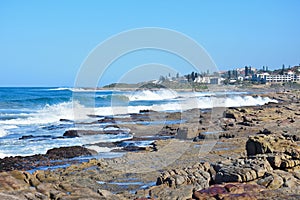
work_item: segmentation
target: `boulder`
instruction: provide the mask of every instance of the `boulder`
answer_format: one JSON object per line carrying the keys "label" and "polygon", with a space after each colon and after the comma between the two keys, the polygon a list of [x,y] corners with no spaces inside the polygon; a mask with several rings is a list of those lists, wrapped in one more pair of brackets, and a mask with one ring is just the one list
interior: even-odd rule
{"label": "boulder", "polygon": [[201,189],[209,186],[209,182],[211,181],[211,176],[209,172],[207,171],[210,171],[210,167],[209,163],[204,163],[200,164],[200,163],[193,166],[181,169],[177,169],[169,170],[165,172],[162,173],[157,179],[156,185],[166,185],[169,187],[173,188],[177,188],[181,186],[186,184],[189,185],[194,185],[194,187],[199,188]]}
{"label": "boulder", "polygon": [[300,165],[300,150],[298,145],[292,139],[279,135],[272,134],[270,135],[264,135],[250,136],[246,144],[246,150],[248,156],[260,155],[265,154],[269,162],[273,168],[288,169],[292,168],[296,166]]}
{"label": "boulder", "polygon": [[262,185],[269,189],[277,189],[281,187],[284,183],[284,182],[283,178],[278,175],[275,173],[266,173],[264,178],[258,181],[257,183],[260,185]]}
{"label": "boulder", "polygon": [[[27,184],[24,180],[17,178],[16,178],[9,173],[5,172],[1,172],[3,173],[0,173],[0,192],[17,191],[22,190],[29,189],[29,184]],[[25,176],[24,176],[20,174],[21,178],[23,177],[25,180]]]}
{"label": "boulder", "polygon": [[72,158],[82,156],[87,156],[94,155],[92,154],[96,152],[93,152],[84,147],[78,146],[73,146],[69,147],[65,147],[55,148],[48,150],[46,154],[50,159],[55,160],[70,158]]}
{"label": "boulder", "polygon": [[244,159],[236,160],[231,163],[227,165],[222,164],[218,164],[214,165],[214,167],[217,173],[216,173],[215,177],[214,182],[218,184],[222,183],[231,182],[247,182],[255,180],[260,177],[264,176],[265,172],[271,171],[273,169],[272,168],[269,163],[264,157],[264,159],[260,158],[256,158],[258,159]]}
{"label": "boulder", "polygon": [[260,130],[258,134],[260,134],[269,135],[273,133],[269,130],[265,128],[262,130]]}
{"label": "boulder", "polygon": [[257,198],[262,190],[266,189],[262,186],[254,184],[253,184],[232,183],[229,184],[221,185],[213,185],[205,189],[200,190],[193,193],[193,199],[199,200],[210,199],[217,199],[230,200],[234,199],[245,200],[245,199],[250,200],[257,199]]}
{"label": "boulder", "polygon": [[299,152],[299,147],[297,147],[297,143],[280,135],[270,134],[272,135],[262,135],[250,136],[247,141],[246,143],[246,147],[247,155],[250,156],[258,154],[273,153],[278,153],[293,152],[300,155]]}
{"label": "boulder", "polygon": [[69,130],[65,131],[66,132],[62,135],[65,137],[74,138],[75,137],[79,137],[79,134],[77,130]]}

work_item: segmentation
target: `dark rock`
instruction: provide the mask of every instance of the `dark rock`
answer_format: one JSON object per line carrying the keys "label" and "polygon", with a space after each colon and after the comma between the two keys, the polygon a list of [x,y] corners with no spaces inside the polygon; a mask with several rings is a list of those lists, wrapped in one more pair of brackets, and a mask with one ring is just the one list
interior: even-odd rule
{"label": "dark rock", "polygon": [[92,151],[80,146],[72,146],[70,147],[63,147],[51,149],[47,151],[46,155],[51,159],[57,160],[59,159],[72,158],[82,156],[89,156],[93,154],[93,152]]}
{"label": "dark rock", "polygon": [[287,139],[289,139],[295,141],[300,141],[300,137],[299,136],[294,134],[295,135],[291,134],[281,134]]}
{"label": "dark rock", "polygon": [[79,137],[79,134],[77,130],[68,130],[62,135],[65,137],[74,138],[75,137]]}
{"label": "dark rock", "polygon": [[126,146],[120,149],[115,149],[111,151],[113,152],[128,152],[143,151],[150,150],[150,147],[146,147],[132,146]]}
{"label": "dark rock", "polygon": [[239,125],[246,126],[252,126],[252,123],[248,122],[246,122],[242,121],[244,122],[240,122],[236,123]]}
{"label": "dark rock", "polygon": [[116,123],[115,119],[113,117],[109,117],[107,116],[102,119],[98,120],[98,123]]}
{"label": "dark rock", "polygon": [[47,139],[52,138],[53,139],[55,138],[50,135],[39,135],[35,136],[31,135],[24,135],[26,136],[22,136],[22,137],[18,139],[20,140],[35,139],[36,141],[39,140]]}
{"label": "dark rock", "polygon": [[63,122],[73,122],[73,120],[65,119],[61,119],[58,121]]}
{"label": "dark rock", "polygon": [[19,140],[30,139],[35,137],[32,135],[24,135],[26,136],[21,136],[23,137],[19,138]]}
{"label": "dark rock", "polygon": [[210,140],[217,140],[219,137],[219,132],[202,132],[204,133],[199,133],[199,135],[192,140],[195,142],[197,142],[203,140],[207,140],[205,139]]}
{"label": "dark rock", "polygon": [[228,133],[224,133],[219,135],[219,139],[224,138],[228,138],[226,139],[230,138],[234,138],[236,136],[233,134]]}
{"label": "dark rock", "polygon": [[152,110],[146,109],[144,110],[140,110],[139,113],[150,113],[151,112],[152,113],[157,112]]}
{"label": "dark rock", "polygon": [[260,130],[258,134],[260,134],[269,135],[273,133],[269,130],[265,128],[266,129]]}
{"label": "dark rock", "polygon": [[224,118],[227,118],[236,120],[237,119],[235,115],[233,115],[235,114],[228,111],[227,112],[225,111],[223,115]]}

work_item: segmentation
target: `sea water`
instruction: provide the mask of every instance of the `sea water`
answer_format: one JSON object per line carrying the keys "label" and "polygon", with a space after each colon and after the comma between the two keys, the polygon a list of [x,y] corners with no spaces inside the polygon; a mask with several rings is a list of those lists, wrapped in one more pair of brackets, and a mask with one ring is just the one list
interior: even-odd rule
{"label": "sea water", "polygon": [[[129,133],[130,130],[124,130],[122,134],[112,135],[107,134],[86,136],[78,138],[63,138],[64,131],[72,129],[89,130],[103,130],[107,124],[92,123],[106,116],[111,116],[118,115],[118,118],[128,117],[130,113],[138,113],[142,110],[148,110],[172,112],[177,111],[183,111],[188,109],[199,108],[205,109],[215,107],[233,107],[262,105],[269,102],[276,102],[276,100],[265,97],[253,97],[244,92],[177,92],[165,89],[155,90],[132,90],[128,91],[108,90],[100,90],[73,88],[14,88],[0,88],[0,158],[19,155],[22,156],[46,153],[51,148],[66,146],[83,145],[90,145],[100,142],[112,142],[125,140],[133,137]],[[93,148],[100,152],[108,152],[109,148]],[[31,136],[26,139],[19,139],[24,136]],[[169,123],[164,121],[161,123]]]}

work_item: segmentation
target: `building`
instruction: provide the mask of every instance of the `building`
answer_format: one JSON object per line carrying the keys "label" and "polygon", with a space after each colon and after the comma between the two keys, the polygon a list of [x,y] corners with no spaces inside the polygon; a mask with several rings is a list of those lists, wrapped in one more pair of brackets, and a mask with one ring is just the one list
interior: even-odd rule
{"label": "building", "polygon": [[210,77],[210,84],[215,84],[220,85],[221,83],[224,79],[223,79],[219,77]]}
{"label": "building", "polygon": [[207,77],[199,76],[195,78],[194,82],[197,83],[204,83],[209,84],[210,82],[210,77]]}
{"label": "building", "polygon": [[196,83],[212,84],[215,84],[220,85],[223,80],[222,78],[218,77],[203,77],[199,76],[193,81]]}
{"label": "building", "polygon": [[252,77],[252,81],[254,81],[264,83],[268,82],[272,83],[283,82],[296,82],[300,81],[300,76],[297,75],[293,72],[289,71],[289,72],[283,75],[271,75],[268,73],[254,74]]}

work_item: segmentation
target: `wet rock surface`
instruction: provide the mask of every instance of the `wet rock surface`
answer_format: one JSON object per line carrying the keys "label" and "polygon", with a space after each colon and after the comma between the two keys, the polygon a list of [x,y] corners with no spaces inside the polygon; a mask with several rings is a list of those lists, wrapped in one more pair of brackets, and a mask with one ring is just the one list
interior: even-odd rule
{"label": "wet rock surface", "polygon": [[97,152],[92,151],[80,146],[73,146],[71,147],[67,147],[55,148],[47,151],[47,153],[43,155],[42,154],[38,155],[29,156],[23,157],[19,156],[13,157],[6,157],[2,159],[0,159],[0,172],[4,171],[19,170],[29,170],[40,167],[48,166],[48,167],[52,166],[76,163],[79,161],[73,160],[74,161],[66,160],[66,159],[78,157],[83,156],[90,156],[96,153]]}
{"label": "wet rock surface", "polygon": [[[8,157],[0,160],[0,199],[164,199],[294,199],[300,199],[299,139],[300,115],[299,103],[294,92],[287,94],[264,94],[280,99],[280,103],[254,107],[236,108],[230,108],[220,111],[216,121],[211,121],[210,112],[195,109],[181,113],[162,113],[145,110],[127,117],[107,117],[93,116],[96,124],[107,123],[112,124],[98,131],[85,131],[75,130],[67,131],[63,137],[82,137],[82,135],[109,134],[132,134],[132,138],[119,142],[92,144],[101,147],[116,148],[124,148],[120,151],[127,152],[123,157],[104,159],[92,159],[77,163],[75,157],[95,155],[96,151],[91,151],[84,147],[67,147],[49,150],[47,154],[24,157]],[[57,169],[37,170],[39,166],[65,165]],[[134,143],[152,141],[147,147],[139,147]],[[168,120],[168,124],[161,124],[155,123],[163,118]],[[219,126],[215,129],[211,129],[209,123]],[[30,136],[19,139],[29,140],[35,137]],[[139,122],[134,124],[126,122]]]}

